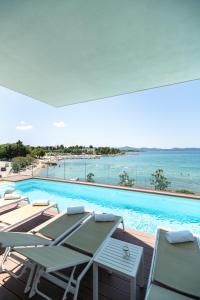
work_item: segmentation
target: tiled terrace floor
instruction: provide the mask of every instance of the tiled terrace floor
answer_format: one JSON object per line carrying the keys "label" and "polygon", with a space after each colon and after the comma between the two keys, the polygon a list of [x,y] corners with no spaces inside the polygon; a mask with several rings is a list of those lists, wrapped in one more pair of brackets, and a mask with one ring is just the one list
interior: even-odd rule
{"label": "tiled terrace floor", "polygon": [[[125,279],[114,273],[110,275],[105,270],[100,270],[99,281],[99,299],[102,300],[129,300],[129,282]],[[149,272],[153,248],[154,236],[147,235],[147,234],[131,230],[124,232],[120,229],[117,229],[113,236],[115,238],[139,245],[144,247],[145,265],[145,285],[146,287]],[[0,274],[0,299],[17,300],[21,299],[28,300],[28,297],[23,294],[24,282],[10,278],[7,273],[2,273],[4,274]],[[81,284],[79,295],[78,299],[83,300],[92,300],[92,269],[86,275]],[[20,227],[16,230],[23,231],[27,231],[49,218],[47,215],[43,215]],[[60,299],[59,296],[63,294],[58,288],[53,285],[43,281],[43,288],[48,291],[53,299]],[[142,289],[138,288],[138,296],[137,300],[143,300],[145,293],[146,288]],[[42,300],[41,296],[35,296],[31,299],[38,300]],[[14,264],[10,267],[15,267]],[[69,299],[72,300],[71,296]]]}

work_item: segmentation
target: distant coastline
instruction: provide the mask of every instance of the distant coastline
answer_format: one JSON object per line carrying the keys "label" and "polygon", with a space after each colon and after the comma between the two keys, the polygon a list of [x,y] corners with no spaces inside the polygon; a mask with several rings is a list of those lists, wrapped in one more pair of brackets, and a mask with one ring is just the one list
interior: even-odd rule
{"label": "distant coastline", "polygon": [[157,147],[153,148],[147,147],[137,148],[126,146],[124,147],[120,147],[118,148],[122,151],[126,151],[128,152],[133,151],[133,152],[150,151],[188,151],[186,150],[191,151],[200,151],[200,148],[192,147],[178,148],[180,147],[168,148],[155,148]]}

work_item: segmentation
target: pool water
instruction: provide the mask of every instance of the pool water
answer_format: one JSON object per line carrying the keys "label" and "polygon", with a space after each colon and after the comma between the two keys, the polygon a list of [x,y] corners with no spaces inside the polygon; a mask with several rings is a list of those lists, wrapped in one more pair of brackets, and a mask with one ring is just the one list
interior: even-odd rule
{"label": "pool water", "polygon": [[156,233],[157,227],[165,227],[177,230],[182,229],[189,229],[194,233],[200,235],[200,200],[193,200],[193,199],[159,195],[140,192],[120,190],[117,189],[89,186],[78,184],[57,182],[33,179],[34,180],[27,180],[15,183],[15,186],[18,192],[28,196],[32,202],[32,200],[39,200],[46,199],[57,202],[61,211],[64,211],[69,206],[83,205],[87,208],[94,210],[96,212],[103,212],[112,213],[123,217],[127,228],[135,229],[149,233]]}

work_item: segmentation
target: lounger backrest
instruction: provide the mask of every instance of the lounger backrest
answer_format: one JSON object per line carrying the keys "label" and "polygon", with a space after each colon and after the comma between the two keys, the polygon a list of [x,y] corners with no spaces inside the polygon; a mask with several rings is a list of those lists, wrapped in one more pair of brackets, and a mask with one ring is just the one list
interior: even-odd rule
{"label": "lounger backrest", "polygon": [[158,282],[163,284],[178,291],[180,291],[192,296],[200,297],[200,250],[198,245],[198,241],[178,244],[171,244],[166,240],[165,235],[166,231],[162,230],[159,230],[156,253],[154,263],[152,281]]}
{"label": "lounger backrest", "polygon": [[6,200],[6,202],[4,199],[0,199],[0,208],[3,208],[10,205],[19,203],[20,201],[21,203],[21,199],[10,200]]}
{"label": "lounger backrest", "polygon": [[49,245],[51,241],[47,239],[39,237],[39,236],[32,234],[25,233],[21,232],[0,232],[0,248],[11,247],[11,248],[15,247],[24,246],[45,245]]}
{"label": "lounger backrest", "polygon": [[48,209],[48,206],[32,206],[31,203],[20,208],[7,213],[0,216],[0,222],[3,223],[10,225],[13,225],[21,221],[21,220],[31,218],[32,216],[41,212],[45,209]]}
{"label": "lounger backrest", "polygon": [[44,227],[41,228],[38,232],[43,235],[53,240],[57,239],[60,236],[64,233],[65,233],[67,229],[73,228],[73,226],[77,224],[82,220],[88,216],[90,214],[87,212],[83,212],[85,213],[69,215],[66,213],[57,218],[48,224]]}
{"label": "lounger backrest", "polygon": [[105,240],[118,225],[121,221],[121,217],[117,216],[116,216],[114,221],[110,222],[95,222],[94,217],[92,217],[86,222],[77,230],[71,235],[66,239],[63,242],[63,244],[82,250],[87,253],[93,255]]}

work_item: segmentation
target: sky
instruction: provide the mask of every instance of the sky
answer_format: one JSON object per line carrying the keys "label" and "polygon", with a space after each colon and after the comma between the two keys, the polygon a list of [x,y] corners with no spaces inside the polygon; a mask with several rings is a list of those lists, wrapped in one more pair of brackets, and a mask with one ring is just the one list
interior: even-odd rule
{"label": "sky", "polygon": [[161,148],[184,147],[200,147],[200,79],[186,83],[148,90],[140,92],[95,101],[57,108],[12,91],[0,86],[0,144],[16,142],[19,138],[26,144],[35,146],[40,145],[55,145],[64,144],[65,146],[76,145],[110,146],[119,147],[123,146],[142,147],[157,147]]}

